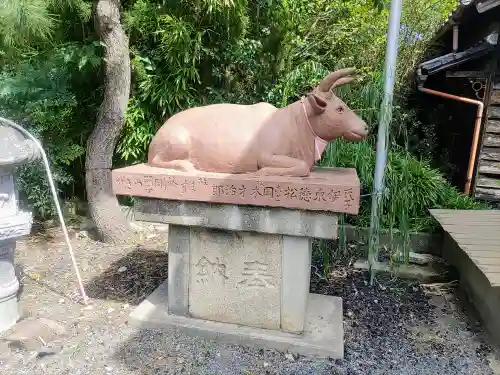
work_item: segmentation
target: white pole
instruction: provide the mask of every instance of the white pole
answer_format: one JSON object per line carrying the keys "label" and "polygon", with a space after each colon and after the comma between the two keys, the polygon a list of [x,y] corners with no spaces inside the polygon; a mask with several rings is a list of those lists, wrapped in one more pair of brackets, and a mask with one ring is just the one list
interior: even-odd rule
{"label": "white pole", "polygon": [[379,217],[382,212],[382,196],[384,189],[384,176],[386,167],[388,136],[389,128],[392,118],[392,108],[393,96],[396,74],[396,67],[398,51],[398,44],[402,6],[402,0],[391,0],[389,24],[385,63],[384,96],[381,106],[378,133],[376,152],[376,161],[372,200],[371,219],[369,241],[369,252],[368,256],[371,278],[373,282],[374,271],[373,267],[378,261],[379,234]]}

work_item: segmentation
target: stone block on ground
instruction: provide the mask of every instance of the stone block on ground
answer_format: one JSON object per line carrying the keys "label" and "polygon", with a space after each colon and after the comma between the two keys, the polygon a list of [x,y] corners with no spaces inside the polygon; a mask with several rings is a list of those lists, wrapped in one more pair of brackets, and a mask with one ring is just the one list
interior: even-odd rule
{"label": "stone block on ground", "polygon": [[218,322],[175,315],[166,313],[166,306],[168,306],[168,286],[166,281],[130,314],[129,323],[137,327],[145,329],[177,330],[189,335],[231,344],[251,347],[271,349],[310,356],[327,357],[338,359],[343,357],[343,327],[342,298],[313,294],[309,294],[304,332],[300,335],[276,330],[271,330]]}
{"label": "stone block on ground", "polygon": [[[416,280],[427,283],[448,281],[449,274],[446,267],[426,266],[411,264],[404,264],[392,267],[391,265],[385,262],[378,262],[372,268],[377,272],[382,272],[396,275],[402,278]],[[354,268],[362,270],[369,270],[369,263],[365,260],[359,260],[354,264]]]}
{"label": "stone block on ground", "polygon": [[62,339],[66,334],[66,330],[62,325],[55,321],[44,318],[26,318],[17,323],[11,331],[2,339],[7,342],[11,347],[31,351],[39,351],[45,348],[55,340],[58,339]]}

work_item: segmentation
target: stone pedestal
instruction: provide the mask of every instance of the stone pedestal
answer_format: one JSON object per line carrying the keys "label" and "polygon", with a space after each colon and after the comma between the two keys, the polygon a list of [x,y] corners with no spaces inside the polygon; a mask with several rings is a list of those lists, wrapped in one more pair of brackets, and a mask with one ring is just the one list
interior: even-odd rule
{"label": "stone pedestal", "polygon": [[[186,332],[210,338],[247,345],[257,344],[264,347],[290,350],[303,354],[318,354],[338,358],[343,356],[342,303],[337,297],[309,295],[311,258],[311,237],[335,238],[337,231],[337,214],[325,213],[317,216],[291,209],[263,208],[225,204],[214,204],[161,200],[139,199],[135,209],[136,220],[169,223],[168,252],[168,281],[163,285],[131,314],[131,320],[142,326],[167,327],[171,326],[183,328]],[[278,227],[272,225],[269,216],[284,224]],[[203,227],[197,226],[198,222],[205,222]],[[184,216],[177,216],[177,212],[184,212]],[[245,331],[241,331],[240,326],[246,326]]]}
{"label": "stone pedestal", "polygon": [[17,239],[30,233],[32,221],[31,213],[18,210],[18,197],[14,179],[15,168],[19,166],[32,161],[39,157],[35,144],[30,140],[26,140],[17,130],[5,125],[0,120],[0,333],[10,328],[17,322],[19,315],[17,300],[17,293],[19,289],[19,282],[16,277],[13,258]]}
{"label": "stone pedestal", "polygon": [[[238,344],[292,351],[302,354],[328,356],[340,359],[343,355],[342,302],[340,298],[309,294],[312,238],[337,238],[337,214],[334,210],[357,213],[359,201],[359,182],[352,170],[319,171],[309,179],[275,178],[257,179],[247,176],[225,176],[216,174],[191,176],[172,174],[166,175],[169,171],[134,166],[113,171],[113,186],[117,195],[129,192],[139,197],[134,211],[136,220],[169,223],[168,254],[168,280],[161,286],[130,315],[131,321],[141,326],[162,328],[173,327],[191,334]],[[246,193],[238,197],[238,190]]]}
{"label": "stone pedestal", "polygon": [[14,265],[14,252],[16,245],[16,239],[22,236],[29,234],[31,227],[32,219],[31,214],[27,212],[19,211],[17,207],[17,196],[11,171],[0,169],[0,332],[7,330],[13,326],[19,318],[19,313],[17,299],[17,293],[19,289],[19,282],[16,276]]}

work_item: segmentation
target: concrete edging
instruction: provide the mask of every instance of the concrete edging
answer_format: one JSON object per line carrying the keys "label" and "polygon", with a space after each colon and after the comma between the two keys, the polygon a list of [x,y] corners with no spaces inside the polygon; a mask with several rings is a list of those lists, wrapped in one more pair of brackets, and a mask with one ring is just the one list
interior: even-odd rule
{"label": "concrete edging", "polygon": [[[433,254],[431,255],[441,256],[443,237],[441,233],[428,233],[416,232],[409,235],[410,251],[417,253]],[[369,228],[360,228],[350,225],[344,225],[344,234],[347,242],[356,241],[368,243],[369,233]],[[389,233],[383,233],[380,237],[380,246],[389,246],[395,243],[400,245],[403,241],[402,235],[398,231],[394,231],[392,242]],[[341,225],[339,225],[339,230],[341,230]],[[341,237],[340,232],[338,237]]]}

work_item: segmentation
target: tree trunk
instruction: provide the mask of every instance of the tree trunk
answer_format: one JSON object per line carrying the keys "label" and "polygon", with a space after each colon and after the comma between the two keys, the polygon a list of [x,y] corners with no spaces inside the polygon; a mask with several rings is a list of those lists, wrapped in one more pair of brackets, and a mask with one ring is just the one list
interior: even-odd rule
{"label": "tree trunk", "polygon": [[86,188],[90,214],[102,238],[106,242],[118,243],[128,241],[131,237],[132,230],[128,221],[121,210],[116,197],[112,192],[111,179],[112,157],[123,125],[130,92],[130,70],[129,41],[120,22],[120,0],[98,0],[95,10],[94,19],[96,29],[105,46],[104,58],[105,62],[105,77],[103,102],[98,113],[96,125],[87,143],[86,156]]}

